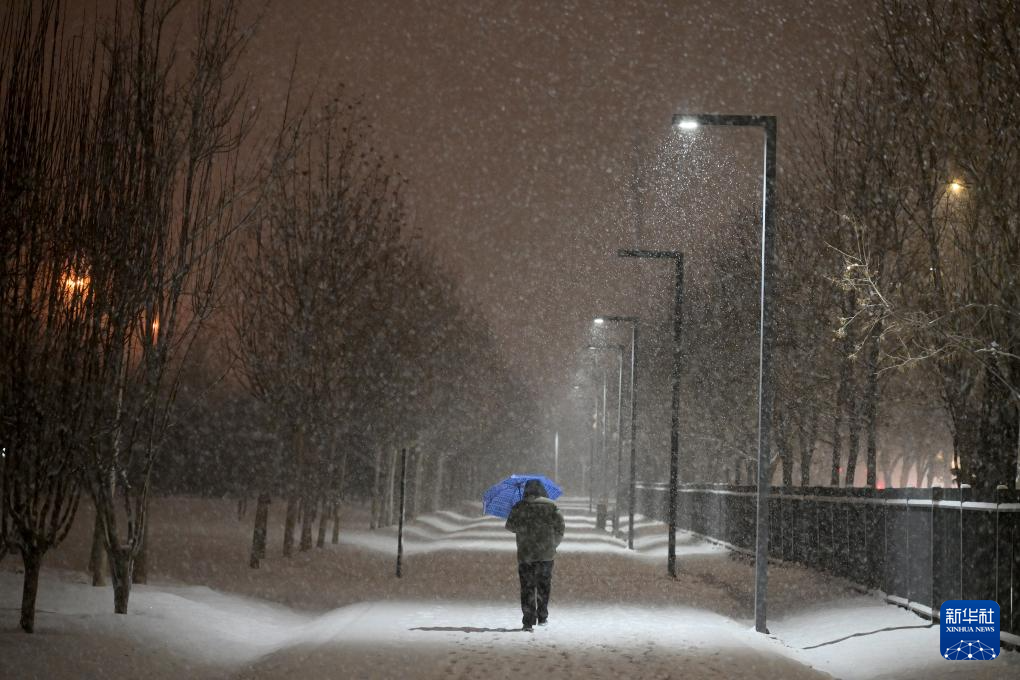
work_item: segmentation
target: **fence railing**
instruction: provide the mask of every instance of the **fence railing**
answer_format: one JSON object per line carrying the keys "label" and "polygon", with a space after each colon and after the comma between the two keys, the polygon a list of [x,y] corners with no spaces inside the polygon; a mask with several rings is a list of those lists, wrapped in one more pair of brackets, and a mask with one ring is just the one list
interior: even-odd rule
{"label": "fence railing", "polygon": [[[769,502],[770,556],[841,576],[868,588],[884,591],[889,599],[936,618],[943,602],[952,599],[994,599],[1000,606],[1002,632],[1020,636],[1020,492],[1000,490],[989,496],[980,496],[971,489],[855,489],[824,487],[772,487]],[[755,532],[755,487],[748,486],[689,484],[679,487],[678,527],[753,552]],[[636,501],[638,512],[663,521],[667,514],[668,488],[665,484],[638,483]]]}

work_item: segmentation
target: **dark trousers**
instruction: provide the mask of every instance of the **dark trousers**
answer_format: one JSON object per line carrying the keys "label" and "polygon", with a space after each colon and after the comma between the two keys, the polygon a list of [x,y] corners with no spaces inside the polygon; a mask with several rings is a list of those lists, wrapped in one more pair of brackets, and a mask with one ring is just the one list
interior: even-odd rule
{"label": "dark trousers", "polygon": [[538,621],[545,621],[548,617],[548,605],[550,597],[553,566],[553,561],[540,561],[536,562],[522,562],[518,564],[520,583],[521,605],[523,617],[521,622],[525,625],[533,625]]}

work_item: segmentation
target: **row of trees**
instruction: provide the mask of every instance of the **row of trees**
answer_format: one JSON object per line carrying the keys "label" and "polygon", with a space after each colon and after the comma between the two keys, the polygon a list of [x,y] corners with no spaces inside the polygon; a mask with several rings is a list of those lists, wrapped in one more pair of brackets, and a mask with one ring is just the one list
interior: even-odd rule
{"label": "row of trees", "polygon": [[287,500],[282,554],[291,555],[296,517],[302,516],[299,549],[312,547],[312,525],[317,513],[334,514],[348,486],[379,501],[385,487],[387,518],[391,517],[397,450],[413,446],[416,510],[422,481],[449,495],[456,474],[446,462],[486,448],[497,432],[524,429],[509,405],[521,398],[481,318],[462,303],[452,279],[439,268],[417,235],[407,232],[401,193],[403,180],[372,146],[371,127],[358,108],[339,97],[286,131],[285,157],[264,180],[266,198],[258,211],[254,239],[243,250],[238,269],[233,319],[234,353],[241,385],[270,417],[269,438],[279,444],[279,476],[245,479],[241,493],[257,493],[259,500],[251,562],[256,567],[265,552],[268,505],[275,492]]}
{"label": "row of trees", "polygon": [[190,489],[188,470],[205,470],[236,494],[260,496],[252,564],[264,557],[269,498],[277,494],[288,501],[284,553],[291,554],[298,514],[303,518],[299,547],[311,548],[315,516],[333,519],[336,540],[339,501],[347,490],[379,496],[398,446],[415,446],[417,479],[450,496],[474,479],[459,459],[482,448],[494,457],[530,419],[526,399],[477,314],[464,305],[451,281],[406,223],[401,177],[372,143],[373,133],[358,104],[341,91],[323,107],[287,112],[271,139],[256,139],[239,60],[251,31],[240,25],[234,0],[208,1],[190,9],[195,31],[181,31],[176,2],[135,0],[87,37],[65,35],[63,3],[16,1],[0,15],[0,555],[15,551],[26,565],[20,626],[31,632],[43,555],[67,535],[83,496],[95,506],[94,584],[102,583],[108,559],[116,612],[126,614],[132,581],[144,579],[149,502],[155,482],[167,489]]}
{"label": "row of trees", "polygon": [[232,3],[200,11],[191,64],[176,63],[167,43],[170,3],[138,3],[89,39],[65,37],[60,2],[16,2],[3,15],[0,36],[2,99],[0,103],[0,318],[0,440],[4,449],[0,550],[17,550],[26,566],[21,626],[31,632],[40,564],[45,553],[62,539],[72,522],[84,488],[95,506],[98,531],[109,560],[117,612],[126,613],[133,562],[142,547],[152,472],[189,345],[212,309],[215,280],[221,270],[224,239],[247,219],[237,208],[235,155],[247,128],[239,92],[229,88],[228,77],[242,46]]}
{"label": "row of trees", "polygon": [[[804,105],[801,119],[781,122],[781,158],[774,288],[776,401],[773,423],[773,466],[781,483],[881,486],[895,484],[894,466],[913,469],[917,483],[956,480],[981,488],[1016,487],[1020,446],[1020,169],[1020,18],[1016,2],[876,0],[868,33],[853,62]],[[728,245],[695,263],[710,276],[688,279],[685,293],[682,458],[691,463],[682,476],[686,480],[751,481],[756,457],[757,293],[758,275],[756,228],[761,209],[748,209],[714,238]],[[666,326],[645,334],[646,365],[668,335]],[[665,394],[666,364],[642,382],[657,394]],[[660,432],[669,414],[654,414]]]}
{"label": "row of trees", "polygon": [[[825,311],[835,331],[837,352],[809,352],[793,374],[796,391],[814,386],[813,374],[838,375],[833,422],[833,482],[837,482],[843,421],[849,434],[845,482],[853,484],[860,434],[863,429],[867,486],[877,485],[878,426],[880,409],[910,391],[935,393],[950,430],[958,480],[979,488],[1017,487],[1020,415],[1020,192],[1020,117],[1017,106],[1020,89],[1020,17],[1015,3],[1001,1],[977,4],[948,0],[921,5],[900,0],[880,0],[870,44],[853,67],[821,93],[795,170],[787,176],[790,198],[784,206],[788,240],[826,254],[813,280],[786,283],[801,302],[824,300],[806,308]],[[816,406],[790,408],[803,421]]]}
{"label": "row of trees", "polygon": [[[777,398],[774,422],[776,462],[784,484],[792,484],[795,461],[800,467],[800,483],[809,484],[813,453],[821,444],[827,451],[830,484],[880,486],[880,467],[889,478],[894,461],[892,435],[881,445],[882,422],[896,421],[900,430],[930,430],[932,421],[914,417],[917,412],[940,413],[950,435],[954,459],[937,463],[974,487],[1016,486],[1020,414],[1020,190],[1020,123],[1017,102],[1020,90],[1020,19],[1015,2],[974,3],[946,0],[921,4],[895,0],[879,0],[869,38],[853,65],[821,91],[803,119],[785,127],[787,143],[796,149],[783,172],[778,224],[780,249],[776,260]],[[902,466],[917,465],[918,475],[929,479],[938,445],[924,452],[904,452]],[[740,299],[749,299],[758,268],[747,258],[730,266],[743,273]]]}

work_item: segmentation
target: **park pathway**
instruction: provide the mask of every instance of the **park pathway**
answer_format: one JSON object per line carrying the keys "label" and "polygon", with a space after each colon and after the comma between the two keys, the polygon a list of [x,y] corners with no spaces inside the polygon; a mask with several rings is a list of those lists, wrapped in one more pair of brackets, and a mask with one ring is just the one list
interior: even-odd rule
{"label": "park pathway", "polygon": [[[428,588],[439,599],[374,601],[357,604],[320,617],[308,626],[299,640],[264,656],[235,676],[248,680],[267,678],[548,678],[785,678],[792,680],[828,677],[790,657],[781,643],[754,633],[749,624],[718,612],[720,608],[733,612],[747,606],[746,597],[717,579],[693,577],[685,584],[667,579],[664,567],[665,537],[661,523],[640,519],[633,553],[609,531],[597,530],[586,499],[562,499],[568,529],[556,561],[549,625],[528,633],[521,631],[517,602],[513,536],[504,530],[500,519],[445,512],[425,516],[406,528],[405,578],[413,583],[421,560],[434,558],[444,565],[428,562],[426,579],[445,581],[442,589]],[[680,559],[730,563],[726,550],[686,535],[680,537]],[[481,582],[497,582],[504,590],[495,602],[475,599]],[[373,547],[379,535],[348,536],[352,544]]]}
{"label": "park pathway", "polygon": [[[134,587],[128,616],[112,614],[110,588],[92,588],[79,563],[86,557],[92,526],[86,514],[43,571],[36,635],[25,635],[16,628],[21,579],[12,559],[0,564],[0,679],[90,680],[100,678],[282,680],[369,678],[400,680],[559,678],[801,679],[835,677],[850,680],[997,680],[1020,677],[1020,654],[1009,652],[990,662],[946,662],[940,657],[938,627],[832,576],[785,564],[772,565],[769,580],[769,637],[753,632],[753,567],[747,558],[683,531],[678,534],[678,579],[666,576],[666,533],[663,524],[639,517],[634,551],[608,531],[597,530],[586,499],[559,499],[567,519],[567,533],[556,560],[549,625],[528,633],[521,631],[514,539],[498,519],[479,515],[478,503],[422,515],[406,525],[403,578],[395,578],[395,528],[368,530],[365,509],[350,507],[340,543],[285,558],[274,551],[258,571],[246,566],[251,523],[237,520],[230,500],[161,497],[156,501],[153,580]],[[275,543],[282,529],[278,523],[270,528]]]}

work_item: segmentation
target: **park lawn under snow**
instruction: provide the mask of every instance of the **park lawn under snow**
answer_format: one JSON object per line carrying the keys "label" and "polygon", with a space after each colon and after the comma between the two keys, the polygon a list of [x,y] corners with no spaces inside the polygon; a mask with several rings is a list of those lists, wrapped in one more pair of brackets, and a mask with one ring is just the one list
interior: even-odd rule
{"label": "park lawn under snow", "polygon": [[[113,615],[111,589],[89,587],[79,564],[87,553],[88,516],[53,556],[42,577],[36,635],[16,631],[21,582],[10,557],[0,567],[0,678],[144,677],[149,680],[184,677],[291,678],[514,678],[533,673],[550,678],[793,678],[1020,678],[1020,654],[1006,652],[994,662],[948,662],[938,656],[938,628],[913,614],[851,589],[846,582],[790,565],[775,565],[770,571],[770,637],[752,631],[751,567],[744,559],[687,533],[677,536],[681,576],[675,583],[665,576],[663,525],[641,518],[634,553],[623,542],[595,529],[585,501],[561,502],[568,515],[568,533],[557,560],[549,625],[529,634],[519,630],[513,538],[499,520],[451,512],[429,513],[406,527],[404,578],[394,579],[395,532],[345,530],[340,544],[285,560],[273,556],[261,571],[248,570],[244,558],[251,521],[237,521],[228,502],[163,498],[153,524],[153,585],[134,587],[129,616]],[[353,508],[347,524],[365,525],[363,513]]]}

